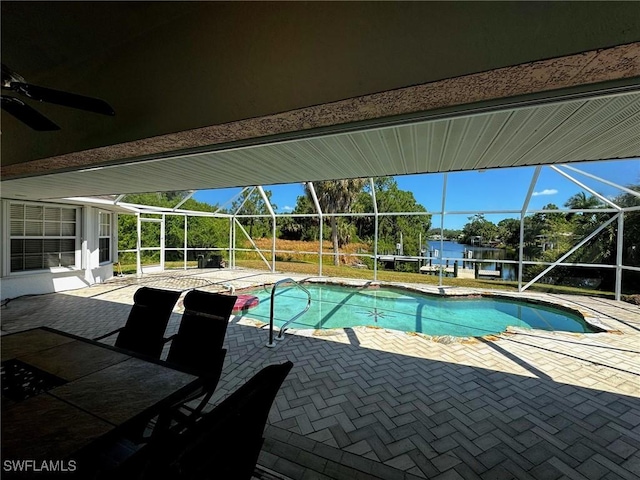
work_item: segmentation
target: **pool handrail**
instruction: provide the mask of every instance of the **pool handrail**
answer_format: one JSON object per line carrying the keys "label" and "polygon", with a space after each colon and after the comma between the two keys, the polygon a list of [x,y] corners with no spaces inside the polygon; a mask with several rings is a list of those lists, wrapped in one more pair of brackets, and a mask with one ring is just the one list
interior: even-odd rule
{"label": "pool handrail", "polygon": [[289,324],[297,319],[309,310],[311,302],[311,295],[309,291],[297,281],[291,278],[286,278],[275,282],[271,290],[269,336],[269,342],[265,345],[271,348],[275,346],[273,335],[274,321],[274,303],[276,288],[281,285],[287,283],[292,283],[307,294],[307,304],[303,310],[284,323],[284,324],[280,329],[277,337],[278,341],[284,339],[283,335]]}

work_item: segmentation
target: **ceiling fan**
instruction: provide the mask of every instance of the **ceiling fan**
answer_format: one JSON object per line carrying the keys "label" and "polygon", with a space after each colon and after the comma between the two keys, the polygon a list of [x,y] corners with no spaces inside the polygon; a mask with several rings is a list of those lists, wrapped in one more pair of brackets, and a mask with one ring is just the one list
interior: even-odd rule
{"label": "ceiling fan", "polygon": [[[2,90],[8,90],[40,102],[45,102],[110,116],[116,115],[113,108],[103,100],[29,84],[19,75],[9,69],[6,65],[2,64],[1,81]],[[21,100],[12,96],[1,95],[1,108],[36,131],[47,131],[60,130],[59,126]]]}

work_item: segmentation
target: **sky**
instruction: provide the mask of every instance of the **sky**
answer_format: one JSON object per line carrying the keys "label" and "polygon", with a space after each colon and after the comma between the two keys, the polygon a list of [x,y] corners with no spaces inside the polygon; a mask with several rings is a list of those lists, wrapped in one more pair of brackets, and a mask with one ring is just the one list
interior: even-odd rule
{"label": "sky", "polygon": [[[482,171],[456,172],[447,174],[447,187],[445,203],[445,229],[461,229],[472,213],[459,214],[449,213],[459,211],[490,211],[521,210],[536,167],[519,167]],[[542,169],[529,204],[529,210],[540,209],[551,203],[561,207],[574,194],[584,191],[589,197],[590,193],[545,165]],[[400,189],[413,192],[416,201],[432,212],[441,212],[444,174],[421,174],[394,177]],[[570,164],[575,168],[622,186],[640,183],[640,159],[618,161],[614,160]],[[288,213],[295,207],[297,197],[304,194],[302,184],[263,186],[265,190],[272,190],[272,203],[277,206],[276,213]],[[240,192],[241,188],[205,190],[196,192],[193,198],[199,201],[230,207],[232,198]],[[607,197],[614,197],[624,192],[618,189],[574,172],[564,170],[587,187]],[[516,217],[516,214],[486,214],[485,218],[495,223],[507,217]],[[439,228],[441,223],[440,215],[433,215],[432,228]]]}

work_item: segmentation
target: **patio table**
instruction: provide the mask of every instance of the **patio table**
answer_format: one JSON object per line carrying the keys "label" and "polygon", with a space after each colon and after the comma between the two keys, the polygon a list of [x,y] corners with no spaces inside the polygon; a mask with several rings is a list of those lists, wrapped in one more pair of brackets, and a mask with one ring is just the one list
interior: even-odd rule
{"label": "patio table", "polygon": [[83,448],[136,422],[151,418],[199,385],[198,377],[178,370],[161,361],[149,359],[97,342],[45,327],[1,336],[2,382],[2,444],[3,474],[22,468],[34,470],[51,467],[73,471],[83,467],[74,459]]}

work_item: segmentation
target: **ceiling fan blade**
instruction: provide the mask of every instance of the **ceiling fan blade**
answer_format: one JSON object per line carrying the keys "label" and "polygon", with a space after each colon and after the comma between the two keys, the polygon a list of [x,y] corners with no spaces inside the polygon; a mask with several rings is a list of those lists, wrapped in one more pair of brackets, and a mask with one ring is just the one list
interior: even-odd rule
{"label": "ceiling fan blade", "polygon": [[1,108],[36,131],[51,131],[60,130],[60,127],[39,112],[20,100],[12,97],[1,96]]}
{"label": "ceiling fan blade", "polygon": [[110,116],[116,115],[113,108],[103,100],[48,88],[19,82],[11,82],[11,89],[32,99],[44,102],[51,103]]}

